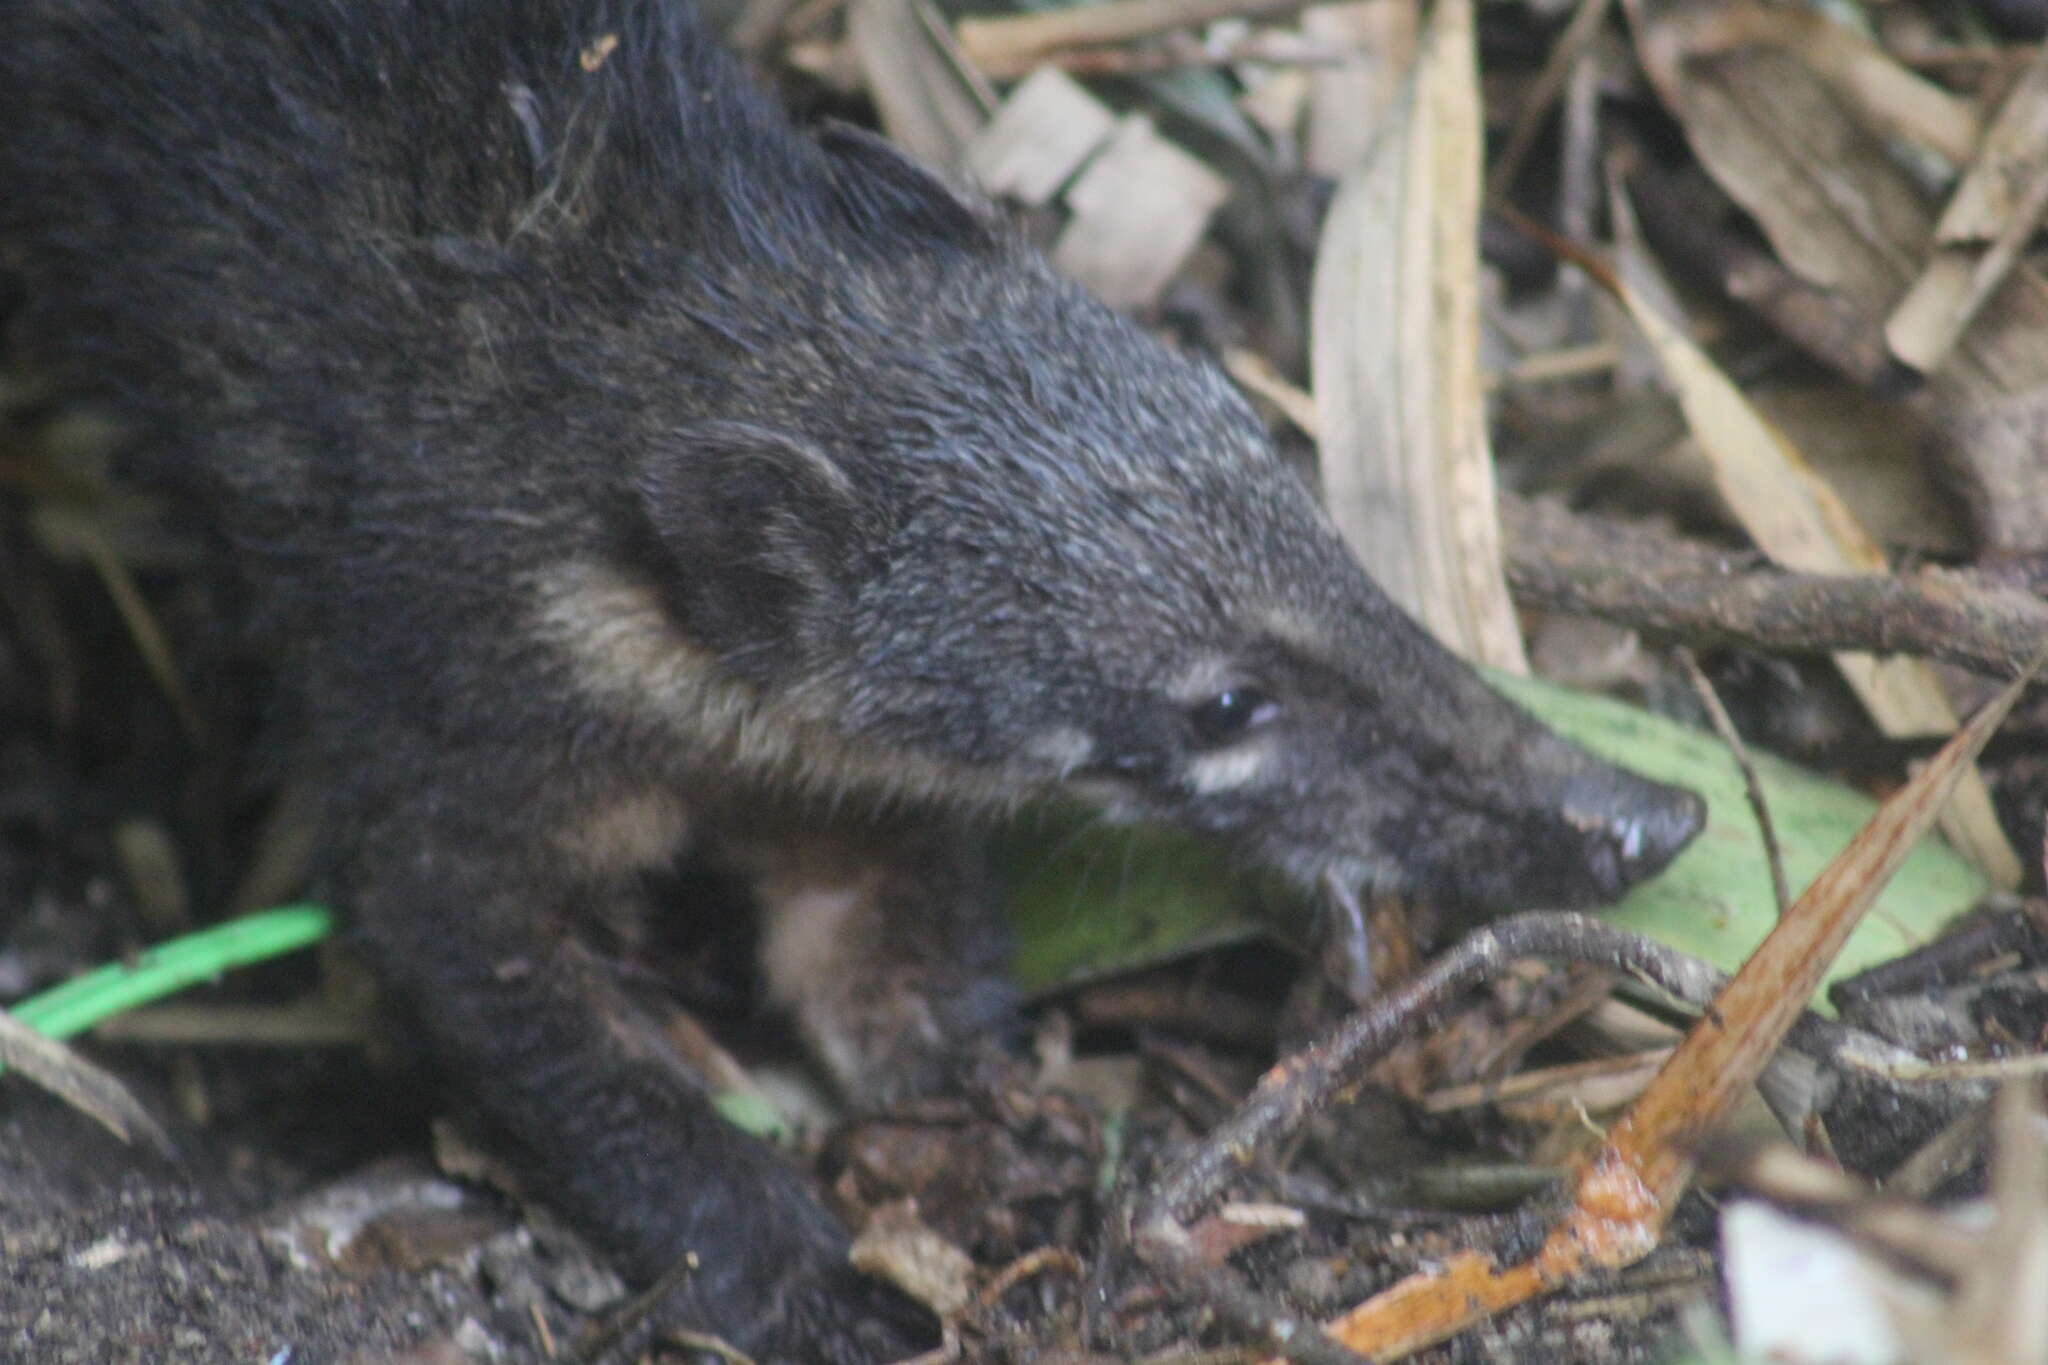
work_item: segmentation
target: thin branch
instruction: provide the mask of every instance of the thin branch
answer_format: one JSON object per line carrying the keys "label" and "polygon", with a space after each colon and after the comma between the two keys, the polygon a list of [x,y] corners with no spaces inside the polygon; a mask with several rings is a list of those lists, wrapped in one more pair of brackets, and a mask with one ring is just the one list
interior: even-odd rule
{"label": "thin branch", "polygon": [[1500,501],[1509,590],[1523,606],[1585,615],[1668,635],[1693,646],[1730,645],[1794,654],[1858,651],[1926,657],[1999,679],[2011,678],[2048,643],[2048,602],[2016,589],[1990,585],[1961,572],[1929,569],[1906,575],[1820,575],[1778,569],[1751,553],[1719,550],[1698,542],[1573,513],[1556,503],[1503,496]]}
{"label": "thin branch", "polygon": [[1744,780],[1746,796],[1756,819],[1764,846],[1778,914],[1781,918],[1791,903],[1780,849],[1764,792],[1745,745],[1712,683],[1701,668],[1690,649],[1679,646],[1675,654],[1708,714],[1711,724],[1728,749]]}

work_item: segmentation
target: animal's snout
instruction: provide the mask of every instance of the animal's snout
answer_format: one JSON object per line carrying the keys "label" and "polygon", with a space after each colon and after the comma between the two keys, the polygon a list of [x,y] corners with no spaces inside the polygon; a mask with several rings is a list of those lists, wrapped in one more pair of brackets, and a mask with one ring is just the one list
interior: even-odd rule
{"label": "animal's snout", "polygon": [[1587,866],[1600,886],[1601,898],[1611,898],[1663,870],[1703,827],[1707,810],[1701,797],[1689,790],[1653,781],[1616,768],[1582,776],[1561,804],[1567,822],[1580,831],[1587,841]]}

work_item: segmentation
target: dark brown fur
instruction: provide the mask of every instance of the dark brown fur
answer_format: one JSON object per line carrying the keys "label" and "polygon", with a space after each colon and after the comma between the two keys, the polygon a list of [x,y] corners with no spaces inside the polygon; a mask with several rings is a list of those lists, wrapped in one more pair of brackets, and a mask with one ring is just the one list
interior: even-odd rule
{"label": "dark brown fur", "polygon": [[320,884],[464,1091],[503,1132],[538,1187],[644,1284],[692,1252],[701,1263],[673,1310],[770,1361],[871,1361],[919,1341],[918,1315],[845,1267],[843,1236],[776,1156],[726,1127],[590,943],[629,932],[646,908],[643,873],[691,849],[763,907],[765,983],[846,1087],[869,1098],[934,1083],[959,1040],[1005,1017],[1000,944],[971,817],[1054,789],[1212,833],[1306,882],[1329,876],[1502,906],[1600,900],[1662,865],[1698,825],[1695,801],[1595,762],[1497,698],[1374,590],[1233,389],[1063,283],[990,215],[862,133],[795,133],[679,4],[424,0],[16,0],[0,16],[0,257],[22,301],[8,322],[9,361],[133,424],[142,476],[178,487],[231,547],[256,637],[278,654],[292,730],[327,790]]}

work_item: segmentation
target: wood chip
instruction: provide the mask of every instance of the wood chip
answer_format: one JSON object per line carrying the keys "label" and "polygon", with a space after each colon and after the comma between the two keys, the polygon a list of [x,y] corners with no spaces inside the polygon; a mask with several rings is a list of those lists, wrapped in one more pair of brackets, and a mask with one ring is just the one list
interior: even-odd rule
{"label": "wood chip", "polygon": [[1116,132],[1116,113],[1059,69],[1047,66],[1017,86],[966,152],[968,168],[985,191],[1034,207],[1044,206]]}
{"label": "wood chip", "polygon": [[1121,120],[1109,143],[1068,191],[1064,200],[1075,215],[1052,249],[1054,265],[1116,307],[1134,308],[1152,304],[1198,244],[1212,216],[1227,196],[1229,184],[1202,162],[1160,136],[1149,118],[1134,114]]}

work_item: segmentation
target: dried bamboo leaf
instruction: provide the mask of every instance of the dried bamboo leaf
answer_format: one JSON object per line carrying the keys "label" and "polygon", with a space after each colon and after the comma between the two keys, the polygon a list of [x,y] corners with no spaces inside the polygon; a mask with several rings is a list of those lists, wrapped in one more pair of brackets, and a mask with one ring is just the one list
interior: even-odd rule
{"label": "dried bamboo leaf", "polygon": [[1983,127],[1975,105],[1911,71],[1870,40],[1824,14],[1813,11],[1743,3],[1702,8],[1674,16],[1656,41],[1672,42],[1691,57],[1738,53],[1745,48],[1774,47],[1796,56],[1805,67],[1824,82],[1863,128],[1877,135],[1923,145],[1955,164],[1966,163],[1976,151]]}
{"label": "dried bamboo leaf", "polygon": [[1985,302],[2003,285],[2048,208],[2048,46],[2044,48],[2005,101],[1974,165],[1961,181],[1940,220],[1926,268],[1886,322],[1886,340],[1898,358],[1925,374],[1941,369]]}
{"label": "dried bamboo leaf", "polygon": [[951,170],[963,165],[968,147],[984,124],[995,102],[986,90],[976,85],[978,77],[953,49],[951,32],[923,0],[850,0],[847,17],[849,41],[862,66],[885,131],[892,140],[928,165]]}
{"label": "dried bamboo leaf", "polygon": [[1398,602],[1459,653],[1513,671],[1527,671],[1519,631],[1505,588],[1479,357],[1477,236],[1482,138],[1470,0],[1446,0],[1432,15],[1409,92],[1394,108],[1368,159],[1345,177],[1326,224],[1314,275],[1312,363],[1326,492],[1333,514],[1355,551]]}
{"label": "dried bamboo leaf", "polygon": [[67,1045],[35,1030],[0,1010],[0,1063],[89,1117],[123,1141],[132,1142],[141,1136],[161,1151],[172,1151],[170,1139],[149,1113],[114,1075],[87,1061]]}
{"label": "dried bamboo leaf", "polygon": [[1936,227],[1936,239],[1942,243],[1989,242],[2006,232],[2023,205],[2044,161],[2048,161],[2048,45],[2043,46],[2004,100],[1969,171],[1957,185]]}
{"label": "dried bamboo leaf", "polygon": [[[1762,551],[1787,567],[1822,573],[1881,573],[1889,570],[1881,548],[1781,431],[1762,415],[1708,356],[1625,280],[1616,276],[1611,285],[1659,357],[1698,444],[1710,463],[1718,491]],[[1919,660],[1838,653],[1835,664],[1881,729],[1892,735],[1940,734],[1954,729],[1956,718],[1931,668]],[[1944,833],[1998,885],[2017,886],[2020,869],[1999,825],[1981,776],[1973,769],[1965,774],[1941,822]]]}
{"label": "dried bamboo leaf", "polygon": [[[1934,225],[1916,186],[1801,59],[1782,48],[1751,48],[1732,54],[1700,56],[1688,50],[1682,0],[1626,0],[1643,65],[1708,173],[1758,222],[1787,268],[1827,294],[1852,333],[1875,334],[1922,268]],[[2048,549],[2048,471],[2038,454],[2048,436],[2048,283],[2023,262],[1985,299],[1973,325],[1919,398],[1938,437],[1934,452],[1947,467],[1972,516],[1982,548],[2014,554]],[[1855,357],[1822,356],[1848,373],[1857,373]]]}

